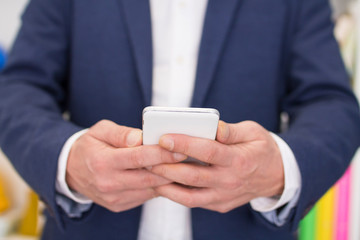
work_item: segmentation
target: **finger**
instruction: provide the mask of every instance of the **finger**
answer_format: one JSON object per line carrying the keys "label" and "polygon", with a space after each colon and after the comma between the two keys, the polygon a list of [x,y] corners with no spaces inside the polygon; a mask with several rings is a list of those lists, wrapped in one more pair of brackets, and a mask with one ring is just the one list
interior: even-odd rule
{"label": "finger", "polygon": [[98,194],[94,197],[94,201],[99,204],[103,206],[114,212],[119,212],[127,210],[138,206],[149,200],[158,196],[154,189],[148,188],[150,189],[124,191],[120,193],[114,194]]}
{"label": "finger", "polygon": [[263,127],[255,122],[251,121],[244,121],[239,123],[233,124],[229,124],[222,121],[219,121],[219,123],[216,140],[224,144],[235,144],[244,142],[248,142],[260,139],[262,139],[265,132],[267,132]]}
{"label": "finger", "polygon": [[126,203],[130,203],[134,202],[139,201],[143,203],[148,200],[158,197],[160,195],[153,189],[155,188],[144,188],[146,189],[136,190],[129,190],[119,194],[122,198],[121,200],[125,202]]}
{"label": "finger", "polygon": [[215,202],[219,201],[219,197],[214,189],[206,188],[189,188],[185,187],[175,184],[168,184],[155,188],[155,190],[159,195],[167,198],[178,203],[190,208],[199,207],[205,206]]}
{"label": "finger", "polygon": [[140,170],[132,170],[124,171],[120,173],[116,173],[108,174],[108,177],[99,177],[94,180],[92,184],[96,191],[100,193],[107,194],[111,194],[128,190],[138,190],[150,188],[168,184],[172,181],[154,174],[146,170],[142,169]]}
{"label": "finger", "polygon": [[170,151],[183,154],[189,156],[206,163],[218,165],[223,166],[229,166],[231,163],[231,158],[229,150],[227,146],[215,141],[207,139],[194,137],[178,134],[169,134],[161,137],[159,143],[160,146]]}
{"label": "finger", "polygon": [[145,168],[164,163],[176,163],[185,160],[187,156],[180,154],[175,154],[155,145],[149,145],[147,146],[141,146],[133,148],[109,149],[104,156],[104,158],[111,162],[111,166],[119,170],[128,169],[132,169]]}
{"label": "finger", "polygon": [[123,189],[127,190],[134,189],[138,189],[138,190],[156,187],[163,185],[165,185],[171,183],[172,181],[161,176],[155,174],[145,169],[140,169],[136,170],[128,170],[116,175],[114,179],[115,183],[115,186],[119,189]]}
{"label": "finger", "polygon": [[202,207],[202,208],[222,213],[226,213],[236,208],[246,204],[249,203],[252,198],[250,194],[245,194],[240,197],[233,199],[229,201],[223,201],[212,203],[208,205]]}
{"label": "finger", "polygon": [[138,146],[142,144],[142,131],[139,129],[132,128],[119,125],[111,121],[107,120],[102,120],[90,128],[89,132],[93,137],[110,145],[117,148],[133,147]]}
{"label": "finger", "polygon": [[128,203],[124,204],[123,203],[115,205],[110,205],[112,206],[106,207],[111,211],[117,213],[129,210],[140,206],[146,202],[146,201],[152,199],[150,198],[142,201],[137,201],[139,200],[132,201]]}
{"label": "finger", "polygon": [[163,164],[155,166],[151,169],[151,172],[177,183],[180,183],[184,185],[196,187],[216,187],[220,181],[217,176],[216,171],[214,171],[212,167],[208,166],[202,166],[197,164],[181,163],[175,164]]}

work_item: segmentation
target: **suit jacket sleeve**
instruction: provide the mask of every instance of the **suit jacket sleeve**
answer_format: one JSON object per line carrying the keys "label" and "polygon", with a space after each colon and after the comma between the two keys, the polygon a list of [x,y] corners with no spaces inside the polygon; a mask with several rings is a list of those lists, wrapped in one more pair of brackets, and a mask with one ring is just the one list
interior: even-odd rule
{"label": "suit jacket sleeve", "polygon": [[331,21],[331,12],[327,0],[306,0],[297,2],[298,6],[294,15],[294,20],[292,32],[288,40],[290,50],[287,57],[287,93],[283,102],[283,108],[290,116],[289,130],[279,135],[288,143],[298,162],[302,178],[302,188],[298,203],[293,212],[288,218],[290,227],[294,232],[299,222],[328,188],[343,174],[359,144],[360,130],[359,114],[357,102],[350,89],[348,77],[341,59],[337,44],[333,36],[333,25]]}
{"label": "suit jacket sleeve", "polygon": [[32,0],[23,16],[24,23],[14,45],[6,67],[0,77],[0,135],[1,147],[19,173],[40,196],[47,206],[48,212],[56,218],[58,223],[62,223],[61,218],[61,211],[55,201],[55,181],[58,157],[64,143],[72,134],[82,129],[63,119],[62,114],[66,106],[66,95],[69,51],[69,30],[69,1],[63,0],[50,0],[46,1]]}

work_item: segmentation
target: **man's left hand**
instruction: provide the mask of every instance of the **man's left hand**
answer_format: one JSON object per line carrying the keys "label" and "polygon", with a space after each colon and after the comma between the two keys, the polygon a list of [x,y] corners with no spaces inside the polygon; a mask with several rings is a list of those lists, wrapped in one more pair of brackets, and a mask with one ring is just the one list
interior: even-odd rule
{"label": "man's left hand", "polygon": [[245,204],[257,197],[268,197],[281,195],[284,187],[284,174],[283,165],[279,148],[270,133],[256,122],[246,121],[235,124],[230,124],[220,121],[217,133],[216,141],[176,134],[165,135],[160,138],[159,145],[175,154],[180,153],[209,164],[205,166],[197,164],[185,163],[163,164],[152,167],[151,171],[176,183],[161,186],[154,188],[158,194],[188,207],[199,207],[223,213]]}

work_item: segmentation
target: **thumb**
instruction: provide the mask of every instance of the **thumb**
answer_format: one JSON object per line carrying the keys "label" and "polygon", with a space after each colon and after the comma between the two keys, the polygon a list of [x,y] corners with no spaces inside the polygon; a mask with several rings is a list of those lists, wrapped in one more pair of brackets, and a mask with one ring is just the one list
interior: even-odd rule
{"label": "thumb", "polygon": [[92,127],[90,128],[89,133],[90,134],[97,139],[106,143],[114,147],[121,148],[138,146],[142,144],[142,132],[140,129],[132,128],[120,125],[108,120],[101,120]]}
{"label": "thumb", "polygon": [[235,144],[244,142],[248,142],[260,139],[261,137],[266,135],[262,135],[263,131],[265,133],[266,131],[262,126],[255,122],[251,121],[245,121],[234,124],[230,124],[223,121],[219,121],[219,122],[216,139],[219,142],[225,144]]}

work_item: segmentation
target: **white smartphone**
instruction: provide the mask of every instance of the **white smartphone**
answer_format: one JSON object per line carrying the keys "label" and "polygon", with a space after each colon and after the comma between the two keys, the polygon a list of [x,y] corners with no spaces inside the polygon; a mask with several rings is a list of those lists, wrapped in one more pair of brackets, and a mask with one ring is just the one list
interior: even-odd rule
{"label": "white smartphone", "polygon": [[210,108],[189,108],[167,107],[160,107],[150,106],[143,109],[143,145],[151,145],[158,144],[161,136],[167,134],[183,134],[195,137],[205,138],[214,140],[217,132],[218,123],[220,116],[218,110]]}
{"label": "white smartphone", "polygon": [[216,109],[206,108],[189,108],[167,107],[157,107],[152,106],[144,108],[143,112],[143,144],[146,145],[158,144],[159,140],[162,135],[171,133],[188,135],[196,137],[206,138],[214,140],[216,136],[219,118],[219,113]]}

